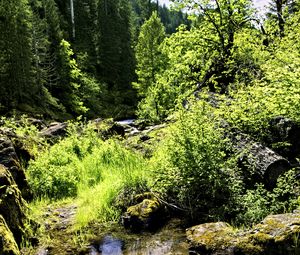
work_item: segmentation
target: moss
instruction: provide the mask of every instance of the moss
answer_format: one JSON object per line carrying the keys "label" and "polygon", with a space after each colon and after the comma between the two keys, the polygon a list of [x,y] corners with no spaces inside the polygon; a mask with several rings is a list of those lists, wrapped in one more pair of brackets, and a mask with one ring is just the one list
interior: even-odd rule
{"label": "moss", "polygon": [[300,232],[300,214],[296,212],[287,214],[271,215],[264,219],[262,223],[256,225],[250,230],[235,230],[227,224],[223,222],[211,223],[202,224],[188,229],[187,233],[187,237],[190,243],[191,250],[200,251],[200,254],[224,254],[228,254],[224,252],[231,249],[235,252],[231,254],[248,255],[291,255],[300,254],[298,251],[298,239]]}
{"label": "moss", "polygon": [[237,254],[254,255],[258,255],[263,254],[264,250],[262,246],[256,244],[256,245],[251,242],[248,238],[242,238],[239,240],[237,240],[236,247]]}
{"label": "moss", "polygon": [[249,237],[249,238],[253,243],[258,244],[266,244],[272,241],[273,239],[274,238],[270,235],[262,232],[258,232],[254,234]]}
{"label": "moss", "polygon": [[194,246],[205,247],[205,250],[210,250],[212,251],[221,248],[225,248],[231,247],[234,236],[235,230],[227,224],[223,222],[218,222],[216,223],[207,223],[197,226],[190,228],[187,232],[187,237],[193,247]]}
{"label": "moss", "polygon": [[157,200],[145,199],[142,202],[136,205],[132,206],[127,209],[127,213],[132,216],[135,216],[141,219],[141,220],[149,217],[160,208],[160,204]]}
{"label": "moss", "polygon": [[12,233],[8,227],[3,217],[0,214],[0,254],[3,255],[19,255],[20,253],[20,252],[17,245],[15,241]]}
{"label": "moss", "polygon": [[13,234],[16,242],[20,244],[24,235],[24,224],[26,217],[25,211],[26,209],[26,202],[22,199],[21,193],[14,181],[11,175],[7,169],[1,165],[0,166],[0,213],[5,220],[9,228]]}

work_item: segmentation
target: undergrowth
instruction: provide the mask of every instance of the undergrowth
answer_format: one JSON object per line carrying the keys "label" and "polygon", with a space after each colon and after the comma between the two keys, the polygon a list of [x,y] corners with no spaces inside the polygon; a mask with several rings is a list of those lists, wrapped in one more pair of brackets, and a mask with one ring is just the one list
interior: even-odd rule
{"label": "undergrowth", "polygon": [[77,127],[70,125],[70,135],[53,146],[39,156],[35,161],[31,161],[28,170],[28,179],[36,198],[46,198],[50,200],[56,200],[68,197],[73,197],[79,206],[77,217],[77,222],[79,227],[83,226],[94,220],[103,221],[116,219],[121,212],[114,205],[114,201],[119,193],[126,187],[131,187],[144,186],[147,181],[146,163],[142,157],[126,149],[119,143],[117,139],[111,139],[104,141],[98,137],[97,133],[87,127],[79,132]]}

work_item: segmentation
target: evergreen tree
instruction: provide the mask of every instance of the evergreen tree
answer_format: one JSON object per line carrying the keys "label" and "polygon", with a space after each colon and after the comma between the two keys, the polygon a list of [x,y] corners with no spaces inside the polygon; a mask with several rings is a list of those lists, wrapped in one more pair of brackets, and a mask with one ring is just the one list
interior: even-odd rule
{"label": "evergreen tree", "polygon": [[160,50],[160,46],[163,41],[165,37],[165,32],[163,24],[158,16],[157,12],[153,12],[153,13],[149,20],[145,22],[141,29],[136,48],[136,54],[137,64],[136,73],[138,77],[138,81],[134,85],[138,91],[139,95],[143,97],[146,96],[148,90],[151,85],[155,84],[156,80],[156,74],[162,69],[163,63],[163,58],[162,54]]}
{"label": "evergreen tree", "polygon": [[32,68],[33,56],[31,50],[31,43],[32,39],[31,28],[31,12],[27,0],[1,0],[0,5],[0,53],[1,51],[0,60],[0,101],[2,106],[7,110],[11,110],[11,108],[15,108],[22,103],[27,103],[31,101],[31,97],[37,92],[32,79],[33,70]]}

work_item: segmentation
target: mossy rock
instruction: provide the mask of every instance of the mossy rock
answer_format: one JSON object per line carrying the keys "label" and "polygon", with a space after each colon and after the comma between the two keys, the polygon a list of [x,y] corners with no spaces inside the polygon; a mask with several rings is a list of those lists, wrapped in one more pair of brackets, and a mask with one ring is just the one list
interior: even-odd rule
{"label": "mossy rock", "polygon": [[6,223],[4,218],[0,215],[0,254],[3,255],[19,255],[20,253],[19,249],[15,241],[14,237],[12,233],[8,227]]}
{"label": "mossy rock", "polygon": [[226,255],[299,255],[300,253],[299,241],[300,231],[300,215],[299,211],[294,213],[274,215],[269,216],[262,221],[262,223],[256,225],[251,229],[247,231],[243,230],[236,230],[227,224],[223,222],[201,224],[188,229],[187,232],[187,237],[190,246],[190,250],[193,254],[210,255],[215,255],[219,254]]}
{"label": "mossy rock", "polygon": [[23,198],[29,200],[32,198],[32,194],[30,190],[29,185],[26,178],[25,172],[22,166],[21,166],[19,158],[16,152],[15,146],[9,138],[4,136],[0,136],[0,164],[4,165],[9,171],[22,194]]}
{"label": "mossy rock", "polygon": [[2,215],[6,222],[14,237],[17,244],[20,244],[24,235],[24,223],[26,219],[26,213],[25,215],[26,206],[26,202],[22,199],[21,193],[16,184],[12,176],[8,170],[2,165],[0,165],[0,215]]}
{"label": "mossy rock", "polygon": [[138,196],[137,201],[142,200],[142,201],[135,205],[129,207],[126,212],[122,217],[123,224],[125,228],[129,228],[135,232],[139,232],[143,230],[147,230],[154,231],[158,228],[164,223],[164,219],[166,219],[167,211],[165,206],[158,199],[153,197],[148,193]]}

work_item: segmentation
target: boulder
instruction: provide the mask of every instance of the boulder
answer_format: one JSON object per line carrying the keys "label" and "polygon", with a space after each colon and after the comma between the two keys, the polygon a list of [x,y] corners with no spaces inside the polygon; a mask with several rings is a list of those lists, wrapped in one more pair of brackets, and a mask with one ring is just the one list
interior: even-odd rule
{"label": "boulder", "polygon": [[18,247],[15,241],[14,237],[12,233],[8,227],[6,223],[4,218],[0,215],[0,254],[3,255],[20,255],[20,252]]}
{"label": "boulder", "polygon": [[24,199],[29,200],[32,198],[32,194],[30,190],[29,185],[26,178],[24,170],[21,165],[13,144],[11,140],[8,138],[3,136],[1,137],[0,135],[0,162],[3,166],[7,167],[19,189],[21,192]]}
{"label": "boulder", "polygon": [[261,223],[254,226],[249,230],[237,230],[226,223],[222,222],[210,223],[206,223],[189,228],[186,233],[189,244],[189,249],[191,254],[211,255],[284,255],[296,255],[300,254],[299,238],[300,234],[300,211],[296,211],[293,213],[272,215],[265,218]]}
{"label": "boulder", "polygon": [[8,227],[13,234],[15,240],[17,244],[20,244],[24,235],[24,225],[26,218],[25,212],[26,208],[26,204],[21,195],[21,193],[16,184],[11,174],[7,168],[0,164],[0,215],[2,215]]}
{"label": "boulder", "polygon": [[166,213],[167,211],[165,205],[159,201],[159,199],[149,194],[151,193],[144,193],[147,195],[141,194],[143,195],[138,195],[137,199],[138,203],[132,206],[130,206],[122,217],[122,223],[126,229],[130,229],[135,232],[139,232],[143,230],[150,231],[154,231],[160,227],[164,224],[164,219],[166,219]]}
{"label": "boulder", "polygon": [[108,139],[113,136],[118,135],[122,137],[126,136],[125,135],[125,131],[126,125],[121,124],[118,122],[116,122],[111,119],[96,119],[92,121],[90,121],[91,126],[93,127],[94,131],[100,134],[101,135],[103,139]]}

